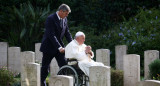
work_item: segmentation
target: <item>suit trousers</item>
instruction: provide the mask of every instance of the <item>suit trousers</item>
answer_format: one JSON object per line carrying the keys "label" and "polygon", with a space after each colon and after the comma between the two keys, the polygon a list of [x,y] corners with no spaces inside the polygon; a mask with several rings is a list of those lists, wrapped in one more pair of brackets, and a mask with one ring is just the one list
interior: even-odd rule
{"label": "suit trousers", "polygon": [[49,66],[53,58],[55,57],[59,67],[61,67],[67,64],[66,60],[64,56],[64,52],[63,54],[59,52],[57,52],[54,56],[53,54],[45,53],[43,52],[42,62],[41,71],[41,86],[47,86],[46,83],[46,77],[48,76],[49,72],[49,67],[51,66]]}

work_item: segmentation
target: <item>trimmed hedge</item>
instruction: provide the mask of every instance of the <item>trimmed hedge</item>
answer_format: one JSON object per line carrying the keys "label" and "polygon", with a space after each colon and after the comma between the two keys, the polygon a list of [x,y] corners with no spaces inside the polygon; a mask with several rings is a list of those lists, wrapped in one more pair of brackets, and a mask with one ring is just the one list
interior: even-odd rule
{"label": "trimmed hedge", "polygon": [[151,79],[160,80],[160,59],[157,59],[155,60],[149,64],[149,74]]}
{"label": "trimmed hedge", "polygon": [[123,71],[119,70],[117,70],[111,69],[111,86],[123,86]]}

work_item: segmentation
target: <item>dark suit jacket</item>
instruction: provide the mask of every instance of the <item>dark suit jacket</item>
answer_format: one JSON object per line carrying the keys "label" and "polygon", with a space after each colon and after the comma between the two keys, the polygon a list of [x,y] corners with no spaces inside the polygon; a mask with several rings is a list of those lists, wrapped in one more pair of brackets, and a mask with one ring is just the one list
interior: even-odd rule
{"label": "dark suit jacket", "polygon": [[40,49],[41,52],[49,53],[54,54],[60,51],[57,49],[60,47],[64,47],[64,45],[62,41],[63,41],[63,39],[64,35],[69,43],[72,39],[72,37],[69,31],[68,25],[67,22],[67,18],[63,19],[63,28],[60,27],[60,20],[58,18],[57,14],[55,13],[49,16],[48,17],[45,23],[45,32],[43,37],[42,42]]}

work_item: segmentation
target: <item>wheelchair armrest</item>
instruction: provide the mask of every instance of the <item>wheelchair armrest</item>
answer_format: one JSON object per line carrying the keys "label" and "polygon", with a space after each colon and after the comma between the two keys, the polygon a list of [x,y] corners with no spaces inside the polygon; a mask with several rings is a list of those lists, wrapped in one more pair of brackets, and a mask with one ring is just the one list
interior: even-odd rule
{"label": "wheelchair armrest", "polygon": [[78,62],[77,59],[71,58],[67,58],[67,62],[71,62],[74,61]]}
{"label": "wheelchair armrest", "polygon": [[78,60],[73,58],[67,58],[67,61],[68,65],[74,65],[78,64]]}

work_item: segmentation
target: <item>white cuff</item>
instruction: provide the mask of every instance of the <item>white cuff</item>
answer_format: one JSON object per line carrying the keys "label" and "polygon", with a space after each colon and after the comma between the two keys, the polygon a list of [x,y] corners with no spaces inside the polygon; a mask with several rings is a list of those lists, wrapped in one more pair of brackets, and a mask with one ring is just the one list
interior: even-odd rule
{"label": "white cuff", "polygon": [[59,50],[63,47],[59,47],[58,50]]}

